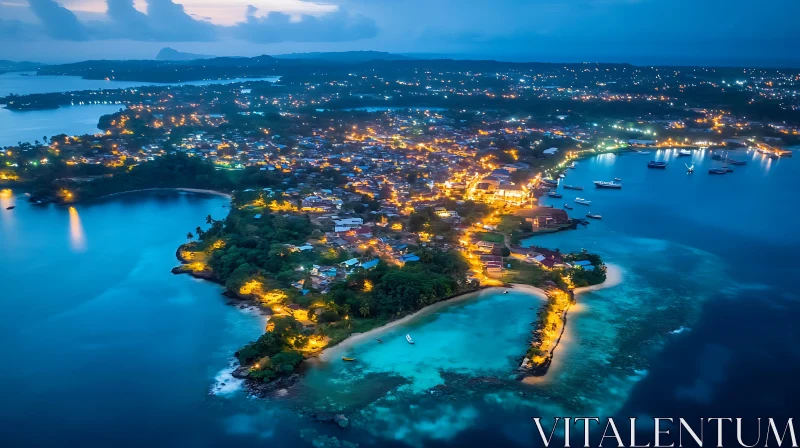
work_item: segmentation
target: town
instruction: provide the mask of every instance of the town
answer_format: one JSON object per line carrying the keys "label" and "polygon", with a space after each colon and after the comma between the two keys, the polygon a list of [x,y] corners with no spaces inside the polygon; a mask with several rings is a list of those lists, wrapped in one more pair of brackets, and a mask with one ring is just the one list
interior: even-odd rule
{"label": "town", "polygon": [[586,157],[602,153],[645,152],[662,148],[711,151],[716,156],[736,149],[758,151],[775,158],[792,156],[780,146],[800,140],[797,92],[800,74],[766,70],[724,71],[599,64],[478,64],[482,71],[463,71],[455,61],[344,66],[318,72],[294,71],[277,81],[252,81],[223,85],[140,88],[7,97],[8,108],[27,109],[71,104],[118,103],[121,111],[101,118],[97,135],[58,135],[1,149],[0,174],[3,185],[29,187],[31,203],[69,205],[121,192],[159,188],[191,188],[232,194],[229,216],[190,230],[177,256],[183,263],[173,271],[222,283],[231,297],[253,301],[273,316],[265,336],[238,351],[242,376],[258,382],[258,388],[292,372],[301,360],[348,337],[442,300],[484,287],[526,284],[546,289],[548,296],[521,367],[539,373],[547,369],[577,288],[605,281],[605,264],[590,252],[562,253],[557,249],[522,245],[523,240],[538,234],[563,231],[590,224],[587,219],[571,217],[564,208],[539,204],[544,195],[554,196],[558,178]]}

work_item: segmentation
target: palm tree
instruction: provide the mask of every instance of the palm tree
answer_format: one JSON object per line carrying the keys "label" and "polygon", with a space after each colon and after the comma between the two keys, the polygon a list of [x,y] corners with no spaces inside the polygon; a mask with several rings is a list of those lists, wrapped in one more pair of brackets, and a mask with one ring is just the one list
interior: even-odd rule
{"label": "palm tree", "polygon": [[209,213],[206,218],[206,224],[212,224],[214,220],[213,219],[211,215]]}
{"label": "palm tree", "polygon": [[191,232],[188,232],[186,236],[188,240],[192,241],[191,240],[195,237],[194,236]]}
{"label": "palm tree", "polygon": [[362,304],[362,305],[359,310],[359,311],[363,317],[367,317],[370,313],[369,305],[367,304]]}
{"label": "palm tree", "polygon": [[200,226],[198,226],[197,228],[196,226],[196,231],[195,233],[197,234],[198,238],[202,238],[204,232]]}

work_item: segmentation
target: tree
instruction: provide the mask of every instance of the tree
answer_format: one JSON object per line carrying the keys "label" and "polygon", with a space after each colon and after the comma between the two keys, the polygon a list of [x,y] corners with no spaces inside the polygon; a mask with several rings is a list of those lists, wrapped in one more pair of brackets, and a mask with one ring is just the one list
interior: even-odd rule
{"label": "tree", "polygon": [[191,240],[195,237],[194,236],[191,232],[188,232],[186,236],[188,240],[192,241]]}
{"label": "tree", "polygon": [[198,237],[198,238],[202,238],[204,232],[200,226],[196,227],[196,233]]}
{"label": "tree", "polygon": [[206,218],[206,224],[207,224],[211,225],[214,221],[211,215],[209,213]]}
{"label": "tree", "polygon": [[365,303],[364,305],[363,303],[359,309],[360,314],[364,317],[365,317],[369,316],[370,312],[370,310],[369,305]]}

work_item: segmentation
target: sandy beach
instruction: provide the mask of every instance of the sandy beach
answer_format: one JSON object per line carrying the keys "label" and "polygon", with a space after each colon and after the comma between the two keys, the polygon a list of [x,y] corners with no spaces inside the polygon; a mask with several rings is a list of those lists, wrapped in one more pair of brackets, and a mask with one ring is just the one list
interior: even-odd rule
{"label": "sandy beach", "polygon": [[606,263],[606,280],[600,284],[574,289],[574,293],[577,295],[587,292],[610,288],[611,287],[619,285],[622,281],[624,271],[620,266],[610,263]]}
{"label": "sandy beach", "polygon": [[[353,334],[335,346],[329,347],[322,351],[317,358],[322,361],[326,361],[337,358],[341,353],[354,345],[367,340],[374,339],[394,328],[420,317],[430,314],[448,306],[474,298],[478,298],[482,296],[504,291],[509,288],[499,287],[491,287],[456,296],[449,299],[432,304],[416,312],[382,326],[373,329],[363,333]],[[543,300],[546,300],[546,296],[543,290],[528,285],[514,284],[513,289],[518,290],[532,294]]]}
{"label": "sandy beach", "polygon": [[[554,378],[553,372],[563,365],[563,357],[564,351],[573,340],[571,329],[569,325],[569,313],[565,330],[560,339],[558,345],[554,348],[552,362],[546,373],[542,376],[529,376],[522,379],[522,383],[533,385],[546,383]],[[574,289],[576,297],[584,293],[613,287],[618,285],[622,282],[624,271],[620,266],[606,262],[607,274],[606,281],[600,284],[581,288]],[[577,305],[571,308],[583,306],[579,300]]]}

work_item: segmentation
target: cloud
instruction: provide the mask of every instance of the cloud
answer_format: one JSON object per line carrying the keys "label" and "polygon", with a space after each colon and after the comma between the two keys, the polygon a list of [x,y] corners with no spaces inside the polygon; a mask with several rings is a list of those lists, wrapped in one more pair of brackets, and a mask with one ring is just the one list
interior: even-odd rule
{"label": "cloud", "polygon": [[234,36],[253,42],[264,43],[270,43],[286,41],[299,42],[340,42],[375,37],[378,31],[374,21],[361,15],[353,14],[342,8],[335,12],[318,17],[304,14],[300,16],[298,20],[294,20],[290,15],[278,12],[271,12],[263,17],[256,17],[258,9],[251,5],[248,9],[246,21],[234,27]]}
{"label": "cloud", "polygon": [[74,12],[53,0],[29,0],[29,9],[40,23],[39,25],[25,24],[15,20],[0,20],[0,39],[28,39],[46,36],[56,40],[73,41],[120,39],[139,41],[180,42],[209,42],[231,37],[255,43],[296,42],[341,42],[373,37],[377,34],[377,26],[372,19],[356,14],[352,14],[343,8],[319,15],[305,14],[289,14],[272,11],[262,17],[258,16],[259,9],[250,5],[242,22],[229,26],[216,24],[191,16],[182,5],[172,0],[148,0],[145,13],[134,8],[134,0],[106,0],[107,10],[103,20],[81,21]]}
{"label": "cloud", "polygon": [[62,40],[87,40],[90,35],[85,27],[78,19],[73,12],[52,0],[29,0],[29,4],[32,11],[41,22],[44,30],[49,37]]}

